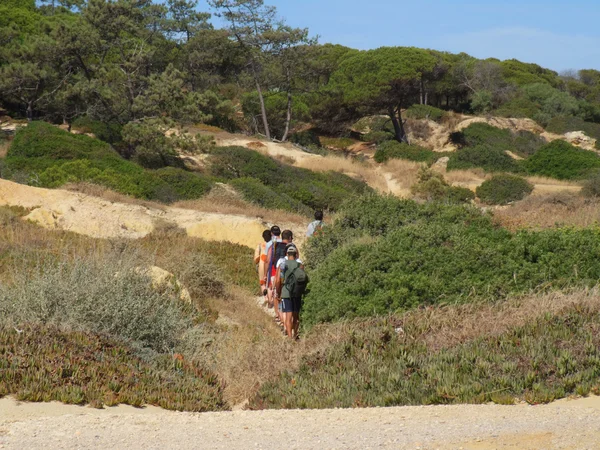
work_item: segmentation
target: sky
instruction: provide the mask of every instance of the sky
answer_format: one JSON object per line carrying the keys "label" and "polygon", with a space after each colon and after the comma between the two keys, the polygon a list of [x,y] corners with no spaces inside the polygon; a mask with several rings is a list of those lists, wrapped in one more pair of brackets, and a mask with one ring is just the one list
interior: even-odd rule
{"label": "sky", "polygon": [[[320,43],[334,43],[360,49],[370,49],[385,46],[411,46],[459,53],[464,52],[479,58],[516,59],[537,64],[558,71],[589,68],[600,69],[600,2],[596,0],[499,0],[493,1],[479,0],[265,0],[266,4],[276,6],[280,15],[291,26],[308,27],[313,35],[320,35]],[[208,10],[206,3],[201,0],[199,9]]]}

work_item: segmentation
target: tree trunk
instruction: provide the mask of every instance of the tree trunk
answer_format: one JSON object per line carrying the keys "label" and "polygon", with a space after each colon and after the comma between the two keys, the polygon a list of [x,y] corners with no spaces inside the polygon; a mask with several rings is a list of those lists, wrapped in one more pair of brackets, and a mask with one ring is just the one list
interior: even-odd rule
{"label": "tree trunk", "polygon": [[421,105],[425,104],[425,91],[423,78],[421,76],[420,83],[420,103]]}
{"label": "tree trunk", "polygon": [[268,140],[271,140],[270,130],[269,127],[266,109],[264,99],[260,85],[254,61],[250,64],[252,65],[252,69],[259,99],[261,109],[261,113],[265,135]]}
{"label": "tree trunk", "polygon": [[26,113],[28,122],[31,122],[33,119],[33,101],[29,101],[28,104]]}
{"label": "tree trunk", "polygon": [[398,112],[396,115],[396,110],[390,106],[388,113],[391,119],[394,128],[394,132],[396,140],[401,143],[408,141],[406,135],[404,128],[404,124],[402,120],[400,107],[398,107]]}
{"label": "tree trunk", "polygon": [[291,80],[289,68],[288,68],[286,73],[288,85],[287,94],[287,110],[286,115],[285,130],[283,136],[281,140],[282,142],[286,142],[288,137],[292,116],[292,101],[291,84]]}

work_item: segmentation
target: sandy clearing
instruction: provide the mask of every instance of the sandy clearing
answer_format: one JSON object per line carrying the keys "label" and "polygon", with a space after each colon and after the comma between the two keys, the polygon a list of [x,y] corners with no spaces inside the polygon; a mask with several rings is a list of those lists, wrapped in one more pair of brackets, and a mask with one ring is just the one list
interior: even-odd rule
{"label": "sandy clearing", "polygon": [[159,224],[170,224],[184,229],[189,236],[218,241],[227,241],[252,247],[256,244],[262,232],[268,224],[259,219],[240,215],[228,215],[202,212],[177,208],[157,208],[114,202],[83,194],[59,189],[54,190],[37,188],[18,184],[0,179],[0,205],[19,206],[32,210],[25,218],[49,229],[60,229],[98,238],[124,238],[135,239],[144,237],[153,231]]}
{"label": "sandy clearing", "polygon": [[538,406],[519,405],[513,406],[482,405],[430,406],[356,409],[239,411],[201,414],[169,412],[156,408],[135,409],[123,406],[101,410],[56,404],[18,404],[12,399],[0,400],[0,445],[4,448],[78,448],[180,448],[243,449],[252,448],[333,449],[399,448],[444,449],[486,449],[499,448],[523,449],[596,448],[600,438],[600,401],[596,397]]}

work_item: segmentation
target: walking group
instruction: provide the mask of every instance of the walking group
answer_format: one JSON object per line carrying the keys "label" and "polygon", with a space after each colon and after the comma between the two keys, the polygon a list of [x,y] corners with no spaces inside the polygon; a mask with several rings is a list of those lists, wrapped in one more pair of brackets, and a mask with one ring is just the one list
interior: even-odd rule
{"label": "walking group", "polygon": [[[265,299],[266,304],[275,311],[275,319],[283,328],[286,335],[293,339],[299,339],[299,322],[303,296],[306,291],[308,279],[298,248],[293,241],[294,237],[292,230],[282,230],[276,225],[263,232],[263,240],[256,249],[254,257],[254,262],[257,266],[261,292]],[[322,211],[315,211],[315,220],[309,224],[306,234],[308,239],[320,233],[324,224]]]}

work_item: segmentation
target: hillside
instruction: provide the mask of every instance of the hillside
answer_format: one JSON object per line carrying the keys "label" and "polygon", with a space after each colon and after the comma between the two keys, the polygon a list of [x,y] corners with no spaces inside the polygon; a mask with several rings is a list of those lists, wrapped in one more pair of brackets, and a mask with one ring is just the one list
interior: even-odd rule
{"label": "hillside", "polygon": [[[191,2],[58,0],[54,2],[0,0],[0,397],[0,447],[130,445],[194,447],[201,438],[215,447],[277,446],[285,436],[291,448],[397,446],[489,448],[581,447],[595,443],[600,383],[600,71],[557,72],[521,61],[488,59],[412,47],[384,47],[362,51],[316,41],[307,29],[290,27],[263,1],[210,1],[217,22]],[[263,288],[286,272],[298,277],[281,306]],[[292,240],[297,248],[265,243],[279,234],[286,245]],[[291,261],[296,253],[308,278]],[[280,424],[301,421],[290,431]]]}

